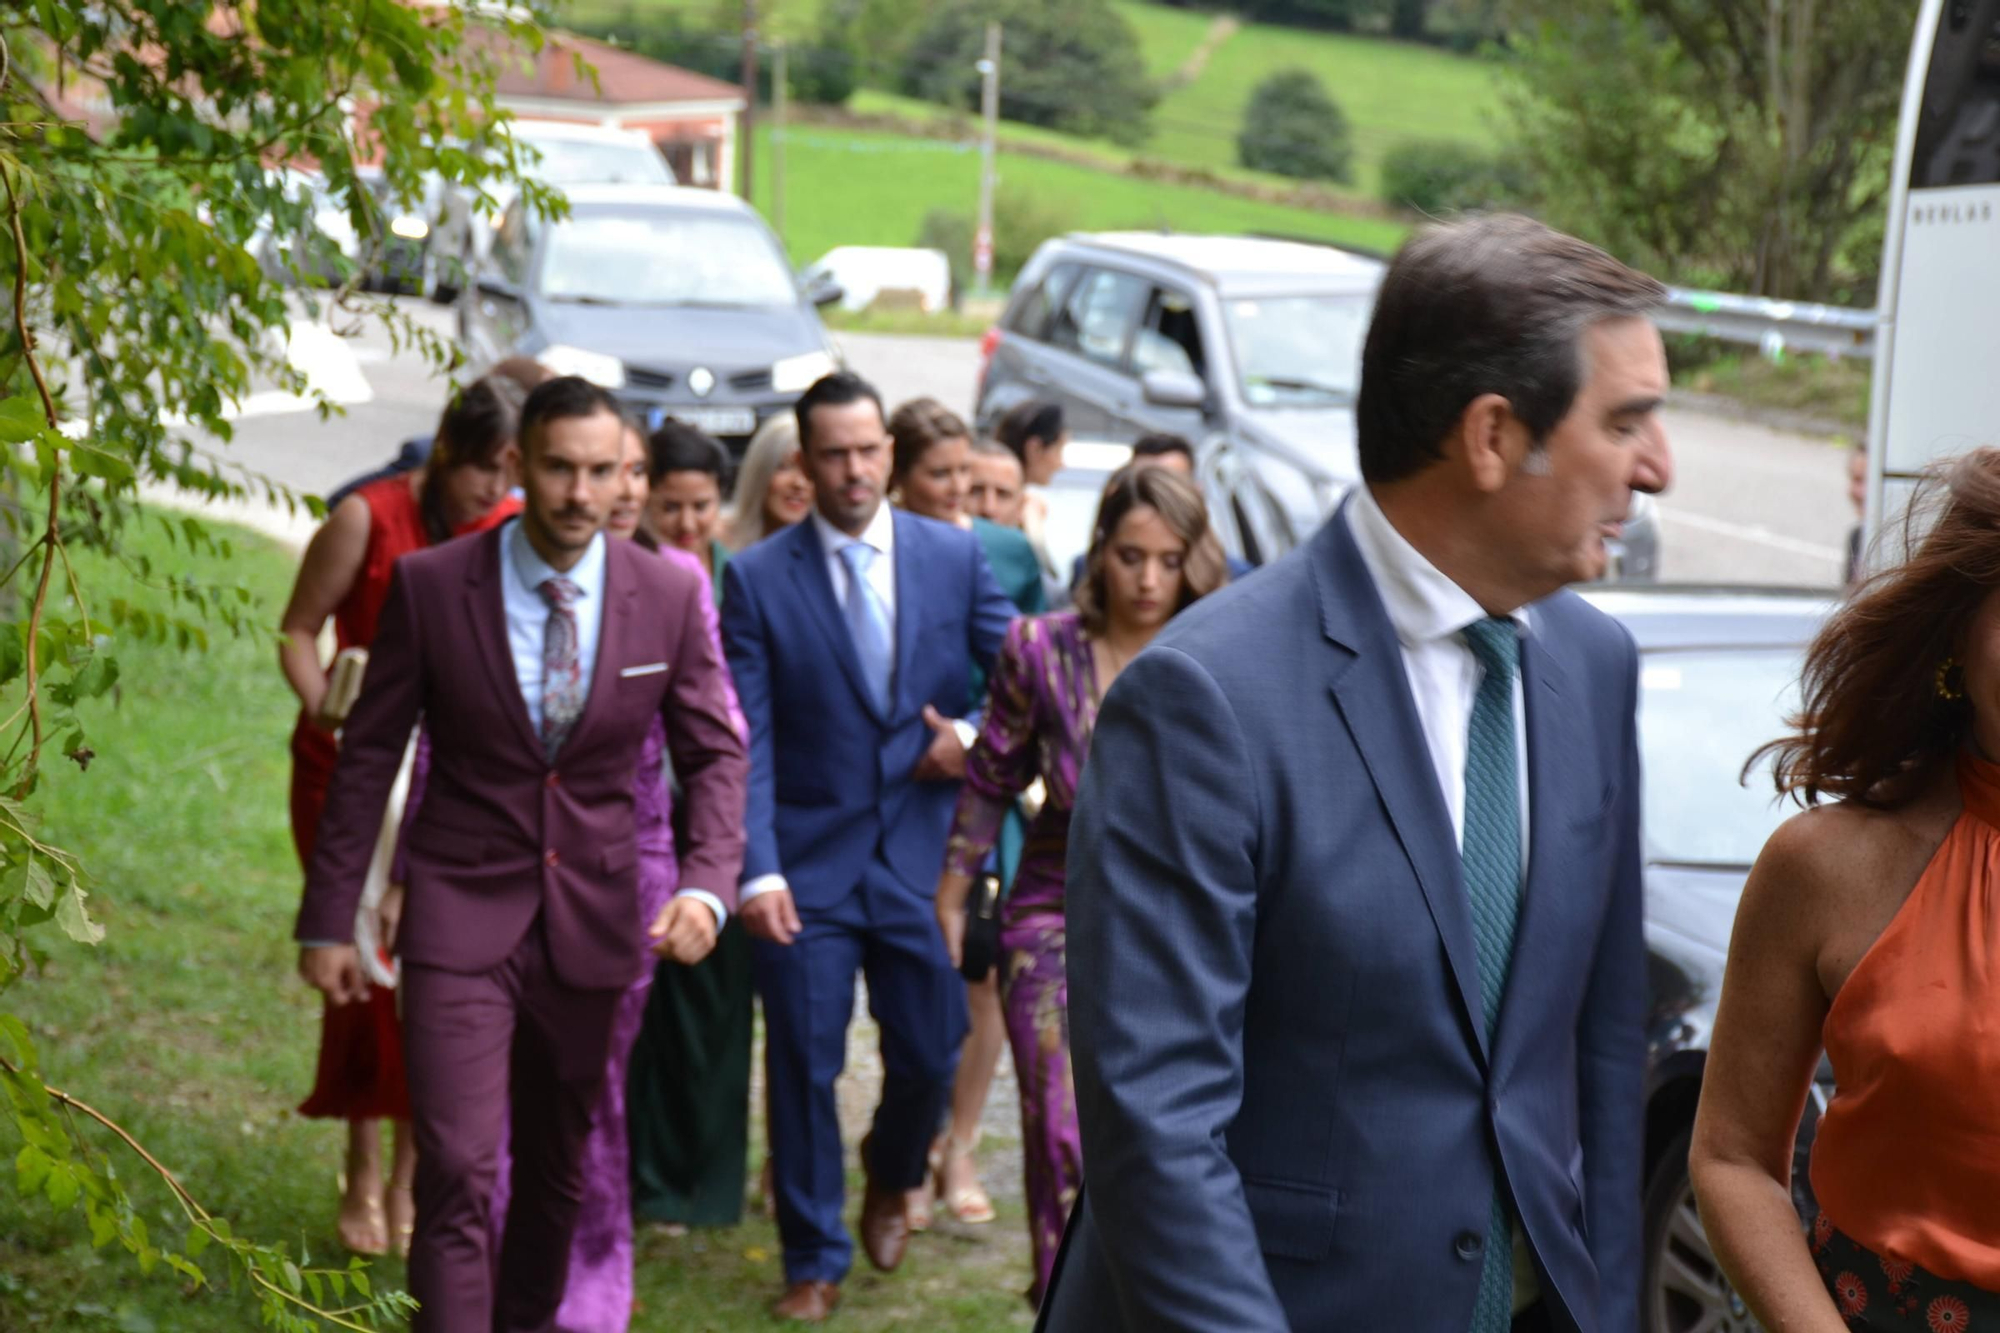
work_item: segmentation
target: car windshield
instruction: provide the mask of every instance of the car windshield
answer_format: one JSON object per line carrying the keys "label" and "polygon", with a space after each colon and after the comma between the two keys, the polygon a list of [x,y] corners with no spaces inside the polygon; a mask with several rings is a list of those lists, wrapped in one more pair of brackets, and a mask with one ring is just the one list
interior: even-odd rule
{"label": "car windshield", "polygon": [[781,306],[797,302],[792,276],[769,236],[751,219],[689,211],[576,215],[552,227],[539,287],[549,299],[631,305]]}
{"label": "car windshield", "polygon": [[556,187],[585,184],[674,184],[673,176],[659,152],[647,145],[553,139],[541,141],[526,136],[520,141],[540,152],[540,161],[524,166],[523,174]]}
{"label": "car windshield", "polygon": [[1639,722],[1644,763],[1643,828],[1648,860],[1708,866],[1749,866],[1786,813],[1772,789],[1768,761],[1760,762],[1745,781],[1739,780],[1745,762],[1758,746],[1782,734],[1784,718],[1798,705],[1799,649],[1651,651],[1642,660]]}
{"label": "car windshield", "polygon": [[1310,407],[1351,400],[1358,386],[1362,345],[1370,314],[1370,298],[1360,294],[1225,298],[1224,317],[1237,364],[1245,403],[1253,407]]}

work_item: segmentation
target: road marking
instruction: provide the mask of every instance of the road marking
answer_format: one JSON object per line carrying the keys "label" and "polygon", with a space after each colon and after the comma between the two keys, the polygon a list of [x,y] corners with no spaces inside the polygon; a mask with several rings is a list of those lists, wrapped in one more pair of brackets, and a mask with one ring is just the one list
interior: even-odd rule
{"label": "road marking", "polygon": [[1658,512],[1665,521],[1713,534],[1755,543],[1800,556],[1836,562],[1844,561],[1845,553],[1842,549],[1785,536],[1758,525],[1739,524],[1694,513],[1661,507]]}

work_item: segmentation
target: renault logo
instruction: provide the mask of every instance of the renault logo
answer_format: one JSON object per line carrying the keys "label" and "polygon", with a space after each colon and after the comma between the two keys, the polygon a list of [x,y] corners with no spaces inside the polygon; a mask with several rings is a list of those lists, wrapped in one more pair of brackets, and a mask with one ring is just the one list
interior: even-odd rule
{"label": "renault logo", "polygon": [[688,387],[697,397],[705,397],[713,390],[716,381],[713,373],[705,367],[696,367],[688,377]]}

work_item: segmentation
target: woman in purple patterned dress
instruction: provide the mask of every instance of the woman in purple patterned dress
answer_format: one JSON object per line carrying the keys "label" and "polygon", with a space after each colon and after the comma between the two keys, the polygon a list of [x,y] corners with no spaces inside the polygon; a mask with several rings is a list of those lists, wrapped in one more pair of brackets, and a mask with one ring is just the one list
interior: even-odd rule
{"label": "woman in purple patterned dress", "polygon": [[[625,994],[614,1017],[606,1082],[582,1151],[583,1195],[572,1240],[567,1284],[554,1326],[561,1333],[627,1333],[633,1306],[633,1229],[626,1106],[626,1067],[646,1009],[654,971],[649,967]],[[655,717],[643,743],[634,788],[634,822],[639,861],[637,930],[644,931],[676,893],[679,879],[671,826],[671,800],[665,767],[666,739],[663,722]],[[620,476],[621,487],[605,523],[609,537],[632,539],[638,534],[648,492],[648,459],[644,442],[636,430],[628,429]],[[504,1130],[488,1221],[497,1263],[511,1189],[511,1159]],[[420,802],[423,777],[428,767],[428,743],[421,740],[403,827],[406,833]],[[639,538],[664,559],[680,563],[707,584],[707,573],[694,555]],[[703,597],[706,628],[721,655],[719,620],[711,598]],[[746,730],[732,689],[727,703],[739,732]],[[393,914],[385,914],[385,938],[393,938]],[[401,890],[391,891],[392,913],[399,913]]]}
{"label": "woman in purple patterned dress", "polygon": [[1161,467],[1122,470],[1106,488],[1074,609],[1015,621],[993,670],[982,731],[970,754],[937,896],[937,916],[954,964],[961,955],[967,894],[1013,800],[1039,781],[1044,789],[1003,914],[1000,969],[1003,1009],[1020,1092],[1028,1221],[1036,1271],[1029,1299],[1039,1306],[1082,1173],[1066,1021],[1064,867],[1071,810],[1103,690],[1174,614],[1227,579],[1224,558],[1200,495],[1187,480]]}

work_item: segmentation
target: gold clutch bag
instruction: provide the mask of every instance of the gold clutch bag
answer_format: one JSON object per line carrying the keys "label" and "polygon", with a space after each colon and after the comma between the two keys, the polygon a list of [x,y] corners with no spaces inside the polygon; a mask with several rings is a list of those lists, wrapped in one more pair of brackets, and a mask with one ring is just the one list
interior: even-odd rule
{"label": "gold clutch bag", "polygon": [[368,660],[368,652],[365,648],[351,647],[341,651],[336,657],[330,670],[328,688],[322,707],[322,714],[337,725],[345,721],[361,691]]}

